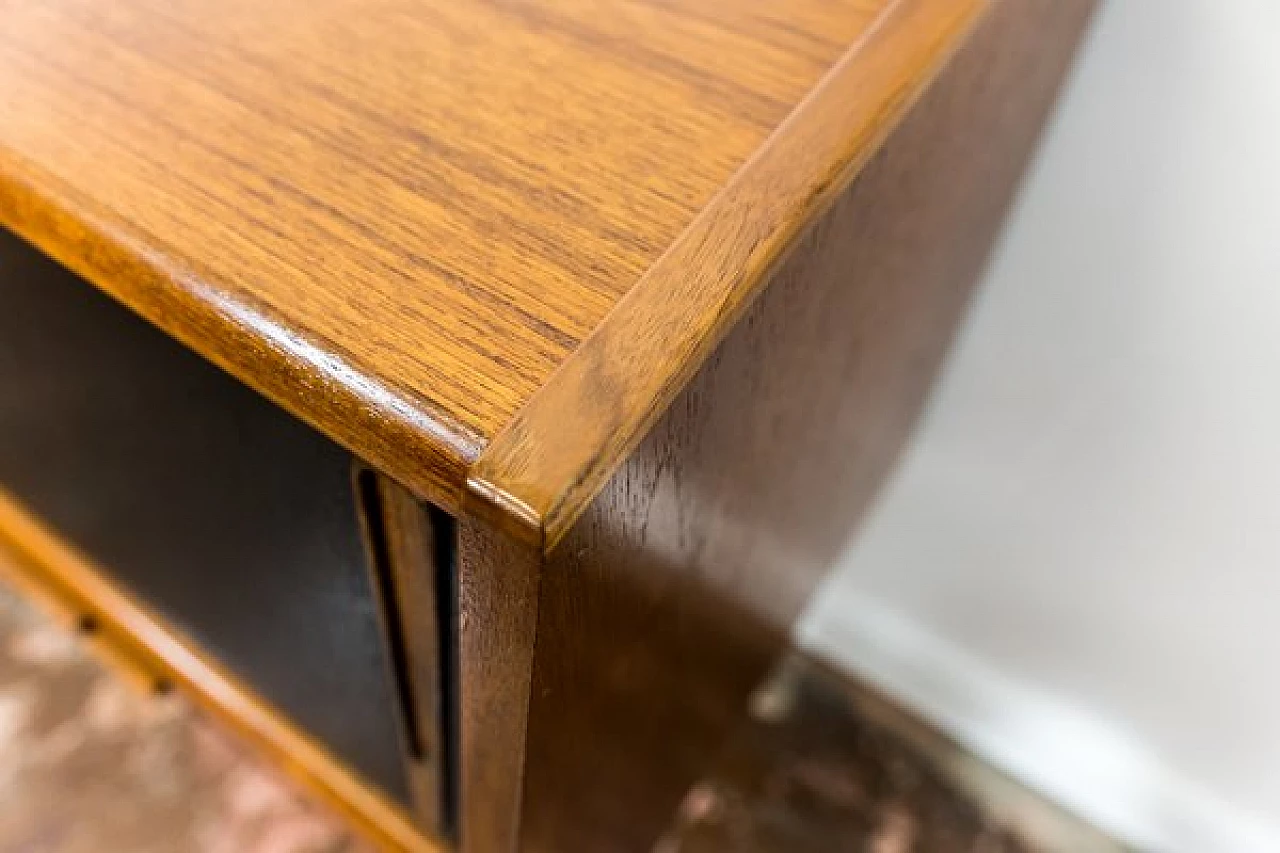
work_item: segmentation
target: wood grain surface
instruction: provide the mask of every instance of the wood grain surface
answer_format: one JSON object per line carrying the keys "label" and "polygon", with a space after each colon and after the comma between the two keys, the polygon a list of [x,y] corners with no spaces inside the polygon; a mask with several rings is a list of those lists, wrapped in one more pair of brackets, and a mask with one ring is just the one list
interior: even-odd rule
{"label": "wood grain surface", "polygon": [[471,491],[489,503],[494,520],[511,519],[510,531],[552,549],[751,302],[799,236],[847,186],[948,57],[987,4],[982,0],[897,0],[866,35],[850,49],[811,94],[657,262],[486,449],[472,470]]}
{"label": "wood grain surface", "polygon": [[[470,464],[515,413],[669,248],[839,58],[896,0],[221,0],[52,0],[36,3],[2,0],[0,12],[0,220],[192,347],[433,502],[455,510]],[[893,101],[899,79],[871,78],[864,97]],[[922,0],[948,20],[973,0]]]}

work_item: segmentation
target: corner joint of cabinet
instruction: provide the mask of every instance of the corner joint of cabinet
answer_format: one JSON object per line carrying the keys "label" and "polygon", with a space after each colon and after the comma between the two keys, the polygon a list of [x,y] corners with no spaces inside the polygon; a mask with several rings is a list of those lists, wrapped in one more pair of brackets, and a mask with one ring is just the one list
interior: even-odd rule
{"label": "corner joint of cabinet", "polygon": [[473,471],[468,477],[462,500],[462,509],[465,514],[490,525],[496,530],[526,545],[542,550],[547,542],[545,521],[542,515],[532,504],[483,475]]}

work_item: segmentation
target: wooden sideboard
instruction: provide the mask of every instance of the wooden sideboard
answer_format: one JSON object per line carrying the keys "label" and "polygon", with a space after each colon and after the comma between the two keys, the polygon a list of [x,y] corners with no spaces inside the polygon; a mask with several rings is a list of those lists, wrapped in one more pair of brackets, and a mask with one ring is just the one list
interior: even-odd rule
{"label": "wooden sideboard", "polygon": [[0,266],[0,543],[20,559],[22,581],[157,688],[186,690],[390,849],[561,852],[647,850],[746,709],[748,696],[788,644],[788,627],[851,534],[910,432],[1092,6],[1088,0],[203,0],[56,1],[7,5],[0,18]]}

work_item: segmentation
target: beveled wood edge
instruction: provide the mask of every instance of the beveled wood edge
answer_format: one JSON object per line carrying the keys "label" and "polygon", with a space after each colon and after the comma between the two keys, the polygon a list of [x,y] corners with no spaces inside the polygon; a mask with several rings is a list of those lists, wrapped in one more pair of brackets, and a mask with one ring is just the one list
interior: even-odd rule
{"label": "beveled wood edge", "polygon": [[974,26],[991,0],[895,0],[637,283],[483,451],[469,472],[464,508],[549,553],[736,322],[801,233],[845,189]]}
{"label": "beveled wood edge", "polygon": [[290,723],[277,711],[109,579],[96,565],[38,522],[18,501],[0,488],[0,549],[13,558],[19,584],[47,603],[81,616],[92,616],[99,626],[100,648],[120,645],[118,655],[132,666],[164,674],[199,705],[232,727],[288,774],[340,811],[361,834],[382,849],[420,853],[446,853],[445,848],[423,836],[400,807],[378,793],[327,751]]}
{"label": "beveled wood edge", "polygon": [[101,208],[71,186],[0,147],[0,224],[301,420],[381,470],[390,472],[421,498],[455,514],[459,509],[466,472],[485,440],[418,395],[391,386],[343,361],[332,344],[308,338],[276,321],[269,309],[220,293],[213,278],[200,269],[175,266],[170,260],[177,253],[165,252],[112,212]]}

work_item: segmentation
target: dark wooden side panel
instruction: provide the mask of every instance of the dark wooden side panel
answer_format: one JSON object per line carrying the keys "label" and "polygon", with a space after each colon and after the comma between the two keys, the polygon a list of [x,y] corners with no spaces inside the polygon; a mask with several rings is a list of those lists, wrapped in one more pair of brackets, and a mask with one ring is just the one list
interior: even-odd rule
{"label": "dark wooden side panel", "polygon": [[1091,6],[1087,0],[1003,0],[853,186],[805,236],[753,307],[548,559],[541,586],[524,786],[523,849],[545,853],[646,850],[784,643],[791,622],[852,533],[906,440],[942,359]]}
{"label": "dark wooden side panel", "polygon": [[7,232],[0,231],[0,484],[54,530],[109,571],[115,580],[197,642],[346,763],[398,799],[406,797],[395,718],[351,485],[349,454],[222,373]]}

